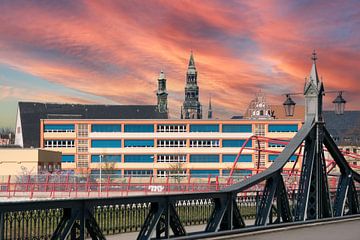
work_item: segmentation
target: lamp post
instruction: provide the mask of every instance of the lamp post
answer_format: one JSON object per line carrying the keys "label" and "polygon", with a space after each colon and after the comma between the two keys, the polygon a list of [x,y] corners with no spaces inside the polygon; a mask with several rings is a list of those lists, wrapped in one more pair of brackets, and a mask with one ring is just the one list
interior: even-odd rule
{"label": "lamp post", "polygon": [[344,113],[345,106],[346,102],[342,96],[342,91],[340,91],[339,93],[338,91],[338,96],[333,100],[335,113],[338,115],[343,115]]}
{"label": "lamp post", "polygon": [[284,103],[283,104],[285,111],[286,116],[293,116],[294,114],[295,107],[296,103],[291,99],[290,94],[286,94],[286,99]]}
{"label": "lamp post", "polygon": [[317,56],[314,49],[311,59],[313,63],[309,78],[305,83],[304,92],[302,93],[289,93],[285,94],[286,99],[283,105],[285,109],[286,116],[293,116],[294,112],[295,105],[296,103],[292,100],[290,96],[297,95],[305,95],[305,121],[309,116],[314,115],[315,117],[315,121],[323,121],[322,116],[323,108],[322,110],[323,100],[323,96],[327,93],[338,93],[338,96],[333,100],[335,110],[335,114],[340,115],[344,114],[345,105],[346,101],[343,99],[342,95],[343,91],[325,91],[324,89],[323,82],[319,80],[316,64]]}
{"label": "lamp post", "polygon": [[[342,96],[343,91],[323,91],[323,94],[336,93],[338,93],[337,97],[331,102],[334,104],[334,111],[336,115],[342,115],[344,114],[346,101]],[[295,106],[296,104],[292,99],[290,96],[299,95],[303,93],[287,93],[286,95],[285,93],[286,99],[283,104],[286,116],[291,117],[294,115]]]}
{"label": "lamp post", "polygon": [[100,176],[100,182],[99,187],[100,185],[100,195],[101,197],[102,189],[102,159],[104,156],[105,155],[101,155],[99,156],[100,166],[99,176],[100,174],[99,178]]}

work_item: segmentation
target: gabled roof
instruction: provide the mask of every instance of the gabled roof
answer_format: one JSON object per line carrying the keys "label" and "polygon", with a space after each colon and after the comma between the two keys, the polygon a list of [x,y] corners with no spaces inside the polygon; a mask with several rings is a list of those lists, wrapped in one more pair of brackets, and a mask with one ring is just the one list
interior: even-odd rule
{"label": "gabled roof", "polygon": [[39,147],[40,145],[39,141],[40,137],[40,119],[166,119],[168,114],[158,112],[157,105],[98,105],[76,104],[61,104],[49,103],[27,102],[19,102],[18,104],[23,137],[23,147]]}

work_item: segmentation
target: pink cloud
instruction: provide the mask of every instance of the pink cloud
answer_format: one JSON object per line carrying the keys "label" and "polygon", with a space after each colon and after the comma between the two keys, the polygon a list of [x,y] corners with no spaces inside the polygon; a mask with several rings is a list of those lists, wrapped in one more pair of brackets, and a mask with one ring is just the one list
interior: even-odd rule
{"label": "pink cloud", "polygon": [[[360,22],[360,15],[355,12],[349,21],[345,21],[343,15],[347,13],[351,14],[355,7],[341,2],[315,4],[289,3],[280,1],[252,2],[246,4],[230,1],[209,1],[205,3],[190,1],[109,1],[103,3],[93,1],[77,2],[80,6],[67,9],[58,5],[44,7],[25,1],[22,8],[9,4],[4,4],[4,10],[0,17],[0,63],[4,64],[55,83],[84,92],[104,97],[123,104],[154,104],[158,72],[163,69],[167,75],[171,111],[177,116],[183,97],[186,70],[190,48],[194,50],[196,63],[199,73],[200,94],[202,103],[207,105],[209,93],[213,95],[214,106],[225,111],[224,118],[244,111],[255,92],[261,89],[268,94],[273,104],[282,103],[281,93],[288,91],[302,91],[304,77],[310,72],[311,62],[308,57],[314,47],[319,51],[319,73],[323,76],[327,88],[332,89],[340,88],[348,92],[350,108],[357,108],[359,87],[359,52],[353,49],[359,49],[359,31],[354,24]],[[340,30],[347,28],[351,29],[348,38]]]}

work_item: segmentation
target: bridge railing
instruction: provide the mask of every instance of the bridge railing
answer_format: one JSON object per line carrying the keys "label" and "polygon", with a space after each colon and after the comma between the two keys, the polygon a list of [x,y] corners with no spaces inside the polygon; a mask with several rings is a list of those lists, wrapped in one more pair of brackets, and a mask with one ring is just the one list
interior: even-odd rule
{"label": "bridge railing", "polygon": [[[46,239],[50,238],[64,215],[64,208],[54,208],[49,206],[43,209],[32,209],[20,211],[13,211],[5,212],[3,216],[1,228],[3,232],[3,239]],[[144,201],[132,201],[127,204],[114,204],[105,205],[101,204],[102,200],[99,198],[99,204],[93,207],[93,214],[104,235],[111,235],[129,232],[136,232],[140,230],[149,212],[151,203]],[[197,225],[206,225],[215,205],[213,199],[209,198],[202,198],[200,199],[193,199],[176,201],[175,206],[181,221],[184,226]],[[236,203],[243,217],[246,221],[251,222],[255,219],[257,209],[263,193],[262,191],[247,191],[239,194],[236,198]],[[287,192],[290,202],[291,209],[294,211],[295,202],[297,197],[297,190]],[[331,189],[333,202],[337,189]],[[273,204],[273,209],[277,208],[275,200]],[[275,210],[273,214],[275,217]]]}

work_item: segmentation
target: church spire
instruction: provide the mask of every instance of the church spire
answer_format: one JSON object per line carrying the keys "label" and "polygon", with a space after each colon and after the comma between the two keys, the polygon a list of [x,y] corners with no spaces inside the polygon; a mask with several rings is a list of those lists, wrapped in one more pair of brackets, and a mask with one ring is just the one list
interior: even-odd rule
{"label": "church spire", "polygon": [[189,61],[188,68],[194,68],[195,70],[195,63],[194,58],[192,50],[191,53]]}
{"label": "church spire", "polygon": [[311,59],[313,63],[312,64],[312,68],[310,74],[310,81],[312,81],[316,84],[320,83],[319,82],[319,79],[317,71],[316,63],[317,57],[316,51],[314,49],[312,55]]}
{"label": "church spire", "polygon": [[197,71],[195,65],[194,56],[192,51],[191,51],[188,68],[187,71],[186,76],[185,95],[185,99],[183,103],[183,117],[186,119],[202,119],[202,109],[201,105],[199,101],[199,88],[197,84]]}
{"label": "church spire", "polygon": [[209,96],[209,100],[208,115],[208,119],[212,119],[213,118],[213,114],[211,100],[211,95]]}

